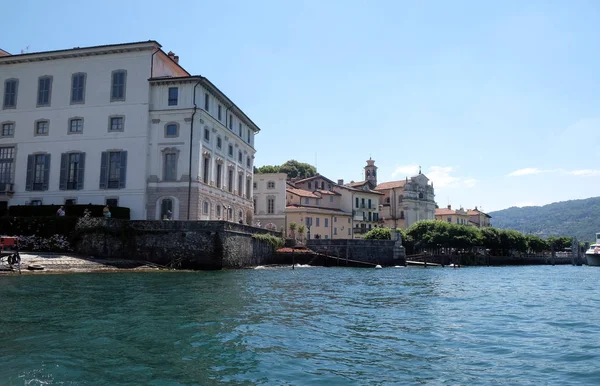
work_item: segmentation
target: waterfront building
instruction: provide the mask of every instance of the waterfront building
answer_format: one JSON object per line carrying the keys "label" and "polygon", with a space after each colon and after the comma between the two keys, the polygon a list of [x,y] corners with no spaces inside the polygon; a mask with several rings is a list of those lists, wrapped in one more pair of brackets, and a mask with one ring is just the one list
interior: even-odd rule
{"label": "waterfront building", "polygon": [[104,204],[130,207],[132,219],[223,219],[246,222],[252,214],[252,170],[254,154],[254,135],[260,130],[240,109],[206,78],[189,74],[179,63],[179,58],[172,53],[165,53],[158,42],[149,41],[13,55],[0,51],[0,191],[0,210],[10,205],[73,204]]}
{"label": "waterfront building", "polygon": [[287,174],[283,173],[266,173],[264,174],[255,174],[253,185],[253,198],[254,216],[252,225],[280,231],[286,229],[286,198]]}
{"label": "waterfront building", "polygon": [[[311,239],[317,238],[328,239],[345,239],[352,238],[352,212],[342,208],[342,195],[334,191],[335,183],[321,175],[293,182],[289,182],[286,191],[286,215],[288,227],[293,221],[299,226],[303,224],[306,228],[305,237]],[[287,230],[288,236],[291,231]],[[308,186],[312,186],[309,191]]]}
{"label": "waterfront building", "polygon": [[451,205],[448,205],[447,208],[439,208],[435,210],[435,219],[438,220],[443,221],[454,224],[463,225],[471,225],[470,221],[470,217],[467,211],[462,208],[456,209],[452,209]]}
{"label": "waterfront building", "polygon": [[409,178],[408,176],[403,180],[393,181],[378,183],[377,176],[377,168],[374,160],[368,159],[365,168],[365,180],[357,184],[353,184],[354,187],[367,186],[372,186],[375,192],[380,193],[379,205],[380,209],[379,217],[381,225],[388,228],[407,228],[418,221],[423,220],[431,220],[435,218],[435,207],[436,207],[433,183],[419,170],[418,174]]}
{"label": "waterfront building", "polygon": [[491,216],[488,214],[481,211],[475,205],[475,208],[471,210],[472,209],[466,210],[469,217],[469,223],[480,228],[485,227],[491,227]]}

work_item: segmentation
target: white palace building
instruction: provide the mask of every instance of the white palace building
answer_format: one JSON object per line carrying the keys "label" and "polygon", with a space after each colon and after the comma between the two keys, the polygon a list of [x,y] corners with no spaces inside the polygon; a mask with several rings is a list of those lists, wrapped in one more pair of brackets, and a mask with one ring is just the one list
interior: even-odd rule
{"label": "white palace building", "polygon": [[12,55],[0,49],[0,208],[15,205],[68,204],[108,204],[131,208],[131,219],[161,219],[167,217],[177,220],[221,220],[249,223],[252,215],[254,139],[260,128],[206,77],[191,75],[179,65],[179,58],[172,53],[165,53],[157,41],[148,41]]}

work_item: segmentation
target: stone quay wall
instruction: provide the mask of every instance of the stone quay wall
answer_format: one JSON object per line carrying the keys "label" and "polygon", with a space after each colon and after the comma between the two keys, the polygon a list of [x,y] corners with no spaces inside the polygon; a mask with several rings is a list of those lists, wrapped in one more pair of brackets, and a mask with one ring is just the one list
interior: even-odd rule
{"label": "stone quay wall", "polygon": [[404,248],[401,244],[401,240],[380,240],[342,239],[311,239],[307,241],[307,247],[315,252],[339,258],[340,266],[346,260],[372,264],[378,264],[384,266],[405,265],[405,252]]}
{"label": "stone quay wall", "polygon": [[129,221],[110,219],[82,219],[77,227],[78,234],[74,249],[77,253],[96,257],[145,260],[156,264],[185,269],[208,269],[239,268],[267,264],[273,259],[274,247],[267,242],[254,238],[254,234],[269,234],[281,238],[281,233],[245,225],[222,221]]}

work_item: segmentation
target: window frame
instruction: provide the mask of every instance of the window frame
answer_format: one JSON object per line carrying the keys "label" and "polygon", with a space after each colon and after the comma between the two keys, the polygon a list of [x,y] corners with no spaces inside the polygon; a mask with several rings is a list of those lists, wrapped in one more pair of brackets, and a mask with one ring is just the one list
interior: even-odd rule
{"label": "window frame", "polygon": [[[165,149],[163,156],[163,181],[168,182],[173,182],[177,181],[177,168],[178,164],[179,152],[173,149]],[[168,156],[174,156],[173,163],[171,173],[169,171],[167,161]]]}
{"label": "window frame", "polygon": [[[49,75],[45,75],[38,77],[37,91],[36,106],[37,107],[50,107],[51,105],[52,88],[53,82],[53,76]],[[47,103],[40,103],[40,93],[41,91],[40,86],[40,82],[43,80],[48,80],[48,88],[47,92],[48,94],[47,99]]]}
{"label": "window frame", "polygon": [[[179,87],[168,87],[168,95],[167,93],[168,99],[168,106],[177,106],[178,104],[178,93]],[[173,91],[175,92],[175,96],[173,98],[171,94],[172,90]]]}
{"label": "window frame", "polygon": [[[46,119],[39,119],[34,122],[34,137],[37,136],[48,136],[49,134],[49,130],[50,120]],[[39,133],[38,131],[40,122],[41,123],[46,123],[47,125],[46,132],[44,133]]]}
{"label": "window frame", "polygon": [[[68,119],[68,129],[67,133],[68,135],[72,135],[83,134],[84,126],[84,118],[82,117],[73,117]],[[81,121],[81,130],[79,131],[73,131],[71,130],[72,128],[73,121]]]}
{"label": "window frame", "polygon": [[[86,87],[87,77],[87,73],[81,72],[77,72],[79,73],[73,73],[71,79],[71,86],[70,93],[71,91],[70,99],[70,103],[71,105],[78,104],[85,104],[85,97]],[[81,100],[74,100],[75,82],[75,78],[79,76],[83,77],[81,89]]]}
{"label": "window frame", "polygon": [[[125,120],[125,116],[123,115],[112,115],[108,117],[108,132],[111,133],[124,132]],[[113,130],[112,127],[113,127],[112,123],[113,119],[121,119],[121,129],[119,130]]]}
{"label": "window frame", "polygon": [[205,128],[204,131],[203,140],[207,142],[210,142],[210,130],[207,128]]}
{"label": "window frame", "polygon": [[234,145],[230,144],[228,146],[228,156],[232,158],[233,158],[233,146]]}
{"label": "window frame", "polygon": [[[16,129],[16,125],[15,121],[5,121],[0,123],[0,138],[14,138],[15,133]],[[11,125],[11,133],[7,135],[4,134],[4,129],[5,125]]]}
{"label": "window frame", "polygon": [[[127,70],[123,69],[118,69],[111,72],[110,101],[111,102],[126,101],[127,79]],[[123,88],[122,92],[122,96],[115,97],[114,95],[115,85],[115,75],[119,73],[123,73],[123,82],[122,86]]]}
{"label": "window frame", "polygon": [[[17,107],[18,97],[18,93],[19,79],[15,78],[9,78],[4,81],[3,97],[3,101],[2,108],[5,109],[16,109]],[[16,83],[15,84],[14,95],[12,95],[14,98],[14,102],[12,105],[8,105],[7,102],[8,88],[8,84],[12,82]]]}
{"label": "window frame", "polygon": [[[179,137],[179,127],[180,129],[179,123],[175,122],[169,122],[164,125],[164,137],[167,138],[175,138]],[[168,132],[168,127],[174,125],[176,128],[176,134],[174,135],[169,135]]]}
{"label": "window frame", "polygon": [[222,149],[222,138],[219,136],[217,136],[217,147],[218,149]]}

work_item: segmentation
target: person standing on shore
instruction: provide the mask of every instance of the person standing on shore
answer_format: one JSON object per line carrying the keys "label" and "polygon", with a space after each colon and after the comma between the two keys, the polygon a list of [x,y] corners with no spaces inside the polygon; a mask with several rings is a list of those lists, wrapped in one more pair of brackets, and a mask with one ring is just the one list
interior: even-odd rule
{"label": "person standing on shore", "polygon": [[63,206],[60,206],[56,213],[56,215],[61,217],[65,216],[65,211]]}
{"label": "person standing on shore", "polygon": [[105,218],[110,218],[111,216],[110,210],[108,205],[106,205],[103,210],[103,214]]}

